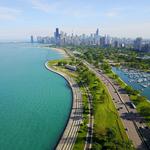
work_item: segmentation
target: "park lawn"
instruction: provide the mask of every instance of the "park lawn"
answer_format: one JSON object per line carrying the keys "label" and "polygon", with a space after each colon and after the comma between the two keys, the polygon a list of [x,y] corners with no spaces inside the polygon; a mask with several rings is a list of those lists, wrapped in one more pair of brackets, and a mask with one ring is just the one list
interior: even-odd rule
{"label": "park lawn", "polygon": [[48,65],[51,66],[57,64],[59,60],[50,60],[49,62],[48,60]]}
{"label": "park lawn", "polygon": [[55,69],[56,70],[66,74],[71,77],[74,78],[78,77],[77,76],[77,73],[72,71],[70,71],[67,69],[64,68],[66,67],[56,65],[58,64],[58,62],[62,61],[66,61],[68,64],[70,61],[70,59],[68,58],[66,59],[56,60],[48,61],[48,66],[49,66]]}
{"label": "park lawn", "polygon": [[94,129],[96,133],[98,133],[102,135],[105,135],[106,131],[107,128],[111,128],[115,130],[117,139],[121,140],[125,140],[126,141],[128,139],[123,126],[120,120],[116,114],[112,112],[113,111],[109,109],[106,103],[102,104],[98,104],[97,108],[96,109],[94,117],[96,117],[93,119],[95,119],[94,121],[95,129]]}
{"label": "park lawn", "polygon": [[55,65],[60,61],[65,61],[70,62],[70,58],[66,58],[64,59],[52,60],[48,61],[48,65],[52,66]]}
{"label": "park lawn", "polygon": [[113,128],[116,132],[116,138],[119,140],[123,140],[127,141],[128,139],[128,138],[123,125],[120,118],[118,113],[113,103],[111,96],[109,94],[107,89],[104,84],[101,83],[101,85],[106,92],[107,96],[108,97],[105,97],[104,103],[98,103],[96,104],[96,108],[94,118],[95,132],[103,135],[104,134],[105,134],[107,128]]}

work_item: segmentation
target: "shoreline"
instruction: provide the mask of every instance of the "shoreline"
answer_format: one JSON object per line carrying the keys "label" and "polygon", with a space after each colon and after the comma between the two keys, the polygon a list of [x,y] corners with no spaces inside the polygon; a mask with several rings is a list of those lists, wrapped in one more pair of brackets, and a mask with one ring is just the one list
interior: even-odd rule
{"label": "shoreline", "polygon": [[62,56],[63,54],[64,58],[68,58],[69,56],[67,54],[64,49],[52,47],[48,47],[49,49],[59,52]]}
{"label": "shoreline", "polygon": [[53,51],[57,51],[59,54],[63,55],[64,58],[68,58],[69,57],[65,50],[61,48],[51,47],[49,45],[45,46],[47,45],[41,45],[43,46],[39,46],[39,48],[44,48],[49,49]]}
{"label": "shoreline", "polygon": [[123,78],[122,80],[121,77],[111,69],[112,73],[118,75],[119,80],[121,80],[126,87],[127,86],[129,85],[124,81],[123,82]]}
{"label": "shoreline", "polygon": [[[73,148],[73,146],[75,143],[77,136],[79,128],[80,130],[80,125],[82,121],[82,97],[80,91],[78,87],[74,87],[74,86],[76,83],[70,77],[65,74],[61,72],[57,71],[54,69],[48,66],[48,60],[45,64],[46,69],[61,76],[62,77],[67,81],[72,91],[72,105],[70,111],[70,115],[69,113],[68,119],[65,126],[55,147],[56,150],[64,150]],[[74,118],[78,117],[79,118],[78,120],[74,119]],[[70,140],[71,139],[73,140]]]}

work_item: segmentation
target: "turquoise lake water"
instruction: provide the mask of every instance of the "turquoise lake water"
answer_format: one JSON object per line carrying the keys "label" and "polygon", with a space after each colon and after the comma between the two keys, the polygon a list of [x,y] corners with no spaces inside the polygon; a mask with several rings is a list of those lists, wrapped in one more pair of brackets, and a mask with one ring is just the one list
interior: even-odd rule
{"label": "turquoise lake water", "polygon": [[[124,82],[130,86],[132,86],[135,90],[139,90],[141,91],[141,95],[142,95],[148,98],[149,101],[150,99],[150,87],[144,88],[140,87],[142,86],[138,83],[136,82],[129,82],[130,78],[129,79],[128,75],[126,75],[124,71],[122,69],[114,67],[112,67],[112,69]],[[142,92],[141,89],[142,89],[144,90]]]}
{"label": "turquoise lake water", "polygon": [[44,66],[44,64],[49,58],[50,60],[62,58],[63,56],[57,52],[49,49],[43,48],[37,48],[37,45],[25,44],[22,43],[18,44],[8,43],[10,44],[2,43],[0,45],[0,150],[49,150],[53,149],[57,142],[64,128],[68,118],[70,112],[72,100],[72,95],[71,90],[68,86],[67,81],[60,76],[47,70]]}

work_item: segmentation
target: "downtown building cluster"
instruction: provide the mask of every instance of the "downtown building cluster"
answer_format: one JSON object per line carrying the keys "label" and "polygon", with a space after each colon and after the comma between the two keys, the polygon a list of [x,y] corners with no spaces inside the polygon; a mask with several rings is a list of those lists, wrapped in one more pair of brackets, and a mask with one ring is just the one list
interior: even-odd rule
{"label": "downtown building cluster", "polygon": [[[99,46],[105,48],[109,47],[120,48],[130,48],[134,49],[138,51],[150,52],[150,40],[144,40],[141,38],[132,39],[128,38],[119,38],[111,37],[108,35],[103,36],[99,33],[99,29],[97,29],[95,33],[91,33],[90,35],[83,34],[81,35],[73,34],[73,33],[68,35],[68,34],[62,31],[59,31],[59,27],[58,29],[57,27],[54,33],[54,36],[50,37],[49,36],[43,37],[39,36],[38,35],[36,43],[50,44],[54,44],[58,46],[75,45],[73,46],[87,45],[91,45]],[[33,36],[31,36],[31,42],[33,42]]]}

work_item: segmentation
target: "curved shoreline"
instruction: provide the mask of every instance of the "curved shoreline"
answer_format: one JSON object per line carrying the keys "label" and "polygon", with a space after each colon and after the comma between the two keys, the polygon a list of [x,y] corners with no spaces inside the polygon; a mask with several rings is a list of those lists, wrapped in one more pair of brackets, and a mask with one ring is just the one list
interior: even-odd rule
{"label": "curved shoreline", "polygon": [[57,71],[54,69],[48,66],[48,62],[46,62],[45,65],[46,69],[59,75],[63,77],[69,84],[72,91],[72,107],[70,111],[70,116],[69,114],[68,120],[64,128],[63,133],[62,133],[60,138],[55,148],[57,149],[55,150],[69,150],[73,148],[73,146],[75,143],[77,136],[78,131],[82,120],[82,111],[83,113],[82,106],[82,97],[78,86],[73,79],[68,76],[65,74],[61,72]]}

